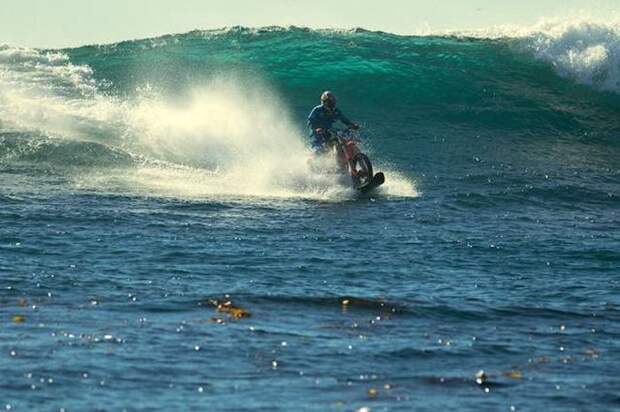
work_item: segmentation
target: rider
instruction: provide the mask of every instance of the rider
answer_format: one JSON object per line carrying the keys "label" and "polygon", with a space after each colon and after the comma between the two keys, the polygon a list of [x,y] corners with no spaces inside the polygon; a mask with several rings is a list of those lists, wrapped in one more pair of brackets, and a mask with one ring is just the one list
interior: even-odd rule
{"label": "rider", "polygon": [[315,107],[308,117],[308,126],[310,130],[310,134],[313,140],[312,144],[312,148],[317,152],[325,150],[329,135],[329,131],[335,122],[339,120],[344,124],[355,130],[359,129],[359,125],[349,120],[336,106],[336,96],[330,91],[325,91],[321,96],[321,105]]}

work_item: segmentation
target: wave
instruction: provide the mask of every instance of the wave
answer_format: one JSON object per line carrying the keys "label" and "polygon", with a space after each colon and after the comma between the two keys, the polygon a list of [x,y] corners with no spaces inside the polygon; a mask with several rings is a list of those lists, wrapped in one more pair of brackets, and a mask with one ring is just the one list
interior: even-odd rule
{"label": "wave", "polygon": [[[58,168],[82,168],[72,174],[74,184],[81,188],[188,197],[239,196],[293,197],[341,200],[351,198],[352,191],[329,176],[313,174],[308,167],[308,144],[304,129],[305,117],[323,89],[336,89],[345,112],[364,125],[365,148],[388,177],[385,196],[417,197],[416,174],[431,154],[434,162],[445,168],[468,168],[472,158],[501,156],[504,163],[529,167],[532,161],[566,167],[566,162],[582,162],[584,154],[597,158],[602,170],[610,165],[620,124],[616,115],[620,105],[620,25],[586,20],[542,23],[526,29],[420,36],[403,36],[363,30],[313,30],[301,28],[232,28],[61,50],[43,50],[0,46],[0,158],[5,162],[40,162]],[[442,151],[432,150],[433,143],[450,141]]]}

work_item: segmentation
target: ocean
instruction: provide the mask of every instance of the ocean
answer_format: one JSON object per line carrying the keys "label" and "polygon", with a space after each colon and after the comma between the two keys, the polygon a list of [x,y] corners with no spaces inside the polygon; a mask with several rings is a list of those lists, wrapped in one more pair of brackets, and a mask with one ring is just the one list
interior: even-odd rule
{"label": "ocean", "polygon": [[[363,30],[313,30],[294,27],[230,28],[58,50],[0,45],[0,408],[13,411],[153,410],[271,411],[620,410],[620,26],[582,21],[550,24],[516,32],[403,36]],[[362,126],[362,147],[387,183],[372,194],[361,195],[331,174],[312,169],[305,118],[327,88],[337,94],[342,112]]]}

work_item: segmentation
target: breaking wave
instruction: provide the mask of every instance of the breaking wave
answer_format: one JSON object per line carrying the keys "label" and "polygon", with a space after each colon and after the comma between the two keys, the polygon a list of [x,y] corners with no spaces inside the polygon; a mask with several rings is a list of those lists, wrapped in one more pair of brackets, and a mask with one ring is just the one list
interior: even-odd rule
{"label": "breaking wave", "polygon": [[[185,197],[252,196],[345,199],[354,195],[350,189],[332,176],[313,173],[308,167],[309,152],[304,119],[322,89],[338,90],[345,111],[364,125],[365,146],[377,166],[388,176],[383,195],[417,197],[416,176],[416,139],[420,136],[460,136],[464,138],[445,167],[458,163],[471,146],[465,138],[500,130],[516,137],[571,133],[575,130],[614,131],[619,126],[612,122],[593,124],[599,114],[617,110],[620,87],[620,24],[608,22],[544,22],[530,28],[503,28],[483,32],[425,36],[402,36],[362,30],[334,31],[297,28],[233,28],[62,50],[45,50],[0,46],[0,158],[4,164],[29,163],[68,171],[76,187]],[[585,85],[593,93],[586,97],[575,85]]]}

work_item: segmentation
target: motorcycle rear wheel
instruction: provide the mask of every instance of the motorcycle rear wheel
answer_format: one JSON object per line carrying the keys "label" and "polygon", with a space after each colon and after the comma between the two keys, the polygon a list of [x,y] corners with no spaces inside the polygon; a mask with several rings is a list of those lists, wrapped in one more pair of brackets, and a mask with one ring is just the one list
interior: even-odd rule
{"label": "motorcycle rear wheel", "polygon": [[367,185],[371,182],[374,175],[372,165],[369,159],[365,154],[361,153],[357,153],[350,161],[350,172],[353,182],[355,188],[358,189],[363,187]]}

